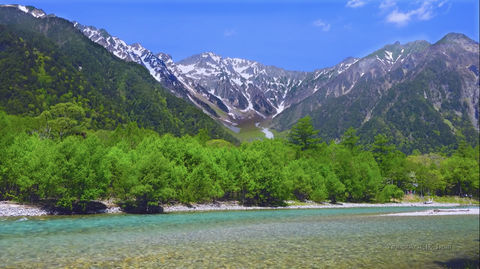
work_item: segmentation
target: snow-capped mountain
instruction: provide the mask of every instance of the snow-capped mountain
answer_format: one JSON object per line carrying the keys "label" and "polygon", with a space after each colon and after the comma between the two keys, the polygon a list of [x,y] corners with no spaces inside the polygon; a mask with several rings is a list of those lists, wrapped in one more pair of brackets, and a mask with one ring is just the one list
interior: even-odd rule
{"label": "snow-capped mountain", "polygon": [[166,88],[176,95],[177,97],[189,100],[212,116],[226,120],[226,118],[222,118],[212,107],[217,107],[228,113],[227,107],[217,98],[193,81],[183,76],[169,55],[161,53],[156,55],[138,43],[128,45],[120,38],[111,36],[105,29],[98,29],[92,26],[86,26],[82,25],[77,22],[73,22],[75,27],[81,31],[85,36],[104,47],[116,56],[126,61],[132,61],[142,65],[147,68],[151,75]]}
{"label": "snow-capped mountain", "polygon": [[[323,132],[323,137],[338,138],[349,127],[359,128],[361,132],[374,133],[382,128],[391,129],[398,128],[397,134],[402,134],[408,140],[421,139],[431,140],[435,138],[435,132],[425,137],[418,137],[418,127],[427,126],[436,126],[435,128],[451,129],[451,133],[443,131],[443,136],[437,139],[454,139],[452,134],[468,133],[473,137],[471,127],[476,130],[478,137],[479,123],[479,43],[462,34],[450,33],[434,44],[422,40],[403,44],[397,43],[388,45],[353,63],[344,71],[326,83],[310,96],[284,112],[274,119],[271,127],[281,131],[288,129],[300,118],[308,114]],[[464,131],[458,132],[462,127]],[[410,104],[416,104],[413,108]]]}
{"label": "snow-capped mountain", "polygon": [[107,31],[90,26],[84,26],[74,21],[75,26],[91,40],[101,45],[118,57],[127,61],[134,61],[146,67],[152,76],[166,88],[179,97],[187,99],[203,109],[210,114],[227,122],[232,122],[250,116],[255,113],[265,117],[274,117],[292,105],[301,102],[318,91],[325,92],[325,98],[331,95],[337,97],[348,93],[360,78],[375,78],[384,75],[403,62],[404,58],[412,52],[412,48],[421,48],[428,44],[419,43],[400,45],[398,42],[392,45],[388,45],[364,58],[358,59],[349,57],[337,65],[327,68],[319,69],[312,72],[289,71],[273,66],[267,66],[255,61],[236,58],[223,57],[212,52],[207,52],[189,57],[178,62],[174,62],[169,54],[161,53],[154,54],[139,44],[128,45],[120,38],[109,35]]}
{"label": "snow-capped mountain", "polygon": [[176,63],[179,70],[187,77],[199,84],[212,94],[225,101],[231,110],[234,117],[241,117],[243,113],[250,111],[255,111],[264,117],[276,115],[282,111],[284,107],[291,105],[287,96],[289,91],[300,84],[307,73],[295,71],[287,71],[274,66],[265,66],[258,62],[236,58],[224,58],[211,52],[207,52],[189,57]]}
{"label": "snow-capped mountain", "polygon": [[107,31],[90,26],[85,26],[73,21],[75,27],[91,40],[101,45],[118,57],[124,60],[136,62],[146,67],[152,76],[166,88],[179,97],[188,99],[212,115],[228,122],[234,122],[238,119],[250,116],[256,112],[264,117],[276,115],[292,104],[291,100],[299,101],[304,99],[306,95],[295,93],[290,94],[296,98],[289,98],[289,92],[299,86],[308,72],[288,71],[272,66],[265,66],[258,62],[235,58],[223,58],[210,52],[192,56],[175,64],[170,55],[163,53],[154,54],[139,44],[128,45],[120,38],[111,36]]}
{"label": "snow-capped mountain", "polygon": [[[174,62],[169,54],[161,53],[154,54],[139,44],[128,45],[120,38],[109,35],[107,31],[90,26],[85,26],[74,21],[75,26],[91,40],[101,45],[118,57],[127,61],[134,61],[146,67],[152,76],[166,88],[179,97],[189,100],[211,115],[227,122],[233,122],[246,117],[251,117],[253,112],[265,118],[270,117],[275,117],[290,106],[299,103],[320,91],[324,99],[330,96],[338,97],[349,93],[360,79],[373,79],[383,76],[400,65],[411,66],[416,66],[415,57],[406,57],[430,45],[427,41],[418,41],[402,45],[398,42],[387,46],[363,58],[359,59],[349,57],[335,66],[316,70],[312,72],[289,71],[273,66],[267,66],[255,61],[236,58],[223,57],[212,52],[207,52],[189,57],[178,62]],[[392,86],[387,81],[385,87]]]}
{"label": "snow-capped mountain", "polygon": [[178,82],[173,74],[168,69],[164,62],[158,58],[140,44],[136,43],[128,46],[124,41],[117,37],[113,37],[105,29],[97,29],[92,26],[85,26],[74,21],[74,26],[82,32],[83,34],[96,43],[100,44],[116,56],[123,60],[136,62],[146,67],[150,73],[157,81],[161,82],[164,86],[172,91]]}
{"label": "snow-capped mountain", "polygon": [[[154,54],[138,43],[129,45],[119,38],[111,36],[107,31],[73,22],[75,27],[91,40],[101,45],[121,59],[135,62],[144,66],[155,79],[178,97],[189,100],[212,116],[231,123],[258,114],[265,118],[274,117],[274,126],[288,127],[300,117],[326,104],[327,99],[343,97],[353,100],[360,88],[359,84],[364,85],[369,84],[369,94],[374,101],[379,98],[389,89],[396,85],[416,78],[433,59],[447,62],[449,66],[458,66],[456,70],[463,79],[461,95],[468,102],[467,114],[478,131],[478,75],[466,80],[478,71],[478,44],[460,34],[449,34],[439,41],[442,46],[433,45],[425,41],[416,41],[405,44],[396,43],[387,45],[367,56],[359,59],[349,57],[335,66],[316,70],[312,72],[289,71],[273,66],[266,66],[258,62],[244,59],[224,57],[211,52],[191,56],[175,63],[170,55],[163,53]],[[50,16],[43,11],[30,6],[6,5],[15,7],[39,19]],[[370,107],[363,107],[361,113],[364,117],[363,123],[368,121],[375,106],[373,101]],[[432,95],[437,110],[443,101]]]}
{"label": "snow-capped mountain", "polygon": [[424,49],[431,44],[425,41],[417,41],[402,45],[398,42],[392,45],[387,45],[381,49],[374,52],[366,57],[359,59],[349,57],[333,68],[329,68],[317,70],[307,76],[303,84],[303,87],[298,90],[301,92],[308,92],[310,96],[320,90],[321,94],[325,98],[331,96],[338,97],[349,93],[360,79],[370,80],[384,76],[392,70],[397,68],[403,64],[405,59],[412,59],[410,65],[416,65],[415,61],[413,57],[408,58],[411,54]]}

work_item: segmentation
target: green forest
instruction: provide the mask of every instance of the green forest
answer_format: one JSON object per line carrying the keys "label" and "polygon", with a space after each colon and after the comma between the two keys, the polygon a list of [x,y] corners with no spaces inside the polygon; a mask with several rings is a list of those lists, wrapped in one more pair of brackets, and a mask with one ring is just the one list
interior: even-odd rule
{"label": "green forest", "polygon": [[177,97],[162,87],[150,74],[146,68],[138,64],[122,60],[87,38],[67,20],[55,17],[39,20],[30,15],[13,8],[0,8],[0,108],[9,114],[33,117],[47,117],[51,107],[61,103],[73,103],[83,111],[85,120],[94,129],[114,130],[119,124],[137,123],[139,127],[153,130],[161,134],[171,133],[176,136],[195,135],[202,128],[208,129],[210,137],[223,139],[235,143],[239,141],[224,130],[221,125],[190,103]]}
{"label": "green forest", "polygon": [[141,128],[134,122],[118,126],[114,131],[105,130],[79,129],[89,125],[80,106],[70,103],[59,103],[37,117],[21,117],[0,112],[0,200],[14,200],[30,203],[46,200],[54,201],[58,207],[70,209],[75,205],[83,205],[93,200],[113,199],[125,207],[138,208],[144,210],[167,203],[181,203],[227,201],[238,201],[243,205],[280,206],[287,200],[309,200],[317,202],[389,202],[393,199],[401,199],[406,191],[413,190],[438,196],[472,194],[478,198],[479,184],[479,150],[462,141],[451,157],[441,153],[422,153],[416,150],[410,157],[397,150],[386,135],[378,134],[371,145],[361,145],[355,129],[351,128],[346,131],[339,143],[321,141],[308,116],[293,126],[287,140],[279,139],[245,142],[238,146],[222,139],[212,139],[204,128],[195,136],[185,135],[179,138],[169,134],[160,135],[152,130]]}
{"label": "green forest", "polygon": [[[59,208],[85,207],[90,201],[113,199],[125,208],[132,208],[144,212],[167,203],[184,203],[226,201],[239,201],[242,205],[281,206],[288,200],[327,202],[387,202],[402,198],[406,190],[441,196],[471,194],[478,198],[479,186],[479,153],[477,133],[469,126],[460,128],[455,117],[450,118],[457,128],[455,136],[445,134],[451,131],[447,123],[438,118],[428,126],[417,120],[406,121],[402,111],[410,110],[427,115],[430,110],[421,103],[411,103],[407,97],[414,94],[405,90],[405,107],[392,107],[387,116],[404,123],[403,129],[433,132],[430,139],[409,143],[374,116],[367,131],[350,127],[358,125],[332,117],[330,121],[346,130],[343,134],[333,134],[334,128],[317,119],[315,113],[299,120],[291,129],[287,138],[240,143],[218,123],[192,104],[169,93],[151,76],[146,68],[136,63],[123,61],[86,37],[67,20],[50,16],[40,20],[14,8],[1,8],[0,13],[0,200],[13,200],[28,203],[50,202]],[[377,109],[385,112],[390,103],[388,99]],[[321,136],[342,138],[323,142]],[[417,91],[420,86],[414,83],[408,88]],[[460,104],[449,105],[461,108]]]}

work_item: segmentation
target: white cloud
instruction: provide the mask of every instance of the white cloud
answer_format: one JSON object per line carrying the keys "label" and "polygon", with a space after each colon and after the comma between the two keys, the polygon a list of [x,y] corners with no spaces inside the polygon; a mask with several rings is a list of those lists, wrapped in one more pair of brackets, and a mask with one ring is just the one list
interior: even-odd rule
{"label": "white cloud", "polygon": [[[437,0],[424,0],[420,7],[406,12],[399,11],[399,9],[397,8],[387,15],[386,20],[387,23],[393,23],[398,25],[396,26],[404,26],[408,24],[411,20],[415,18],[419,20],[429,20],[435,16],[434,11],[435,6],[432,4]],[[386,1],[381,4],[385,3],[384,7],[386,7],[388,1]]]}
{"label": "white cloud", "polygon": [[349,2],[348,0],[346,7],[348,7],[355,8],[360,7],[366,4],[366,1],[358,0],[350,0]]}
{"label": "white cloud", "polygon": [[390,9],[390,8],[395,6],[396,4],[394,0],[385,0],[387,1],[383,1],[380,5],[379,8],[383,10],[385,10]]}
{"label": "white cloud", "polygon": [[224,36],[228,37],[229,36],[235,35],[237,34],[236,30],[232,29],[228,29],[224,31]]}
{"label": "white cloud", "polygon": [[387,16],[386,21],[389,23],[394,23],[398,25],[399,26],[407,25],[411,18],[411,14],[410,13],[406,13],[398,12],[398,10],[395,10]]}
{"label": "white cloud", "polygon": [[428,20],[434,17],[433,10],[434,8],[433,3],[435,0],[433,1],[425,1],[419,9],[413,11],[416,16],[421,20]]}
{"label": "white cloud", "polygon": [[313,25],[316,27],[321,27],[322,29],[322,31],[329,31],[330,29],[330,24],[328,24],[322,21],[323,20],[318,20],[314,22],[313,21]]}

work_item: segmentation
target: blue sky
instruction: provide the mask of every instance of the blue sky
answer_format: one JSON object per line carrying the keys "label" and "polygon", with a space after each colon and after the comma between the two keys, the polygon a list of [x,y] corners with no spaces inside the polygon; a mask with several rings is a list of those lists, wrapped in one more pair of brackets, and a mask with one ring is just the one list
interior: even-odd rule
{"label": "blue sky", "polygon": [[461,1],[443,0],[400,1],[388,0],[380,1],[370,0],[320,1],[273,1],[230,1],[183,0],[171,1],[93,1],[89,0],[77,1],[31,1],[14,4],[31,5],[58,16],[84,24],[106,29],[109,33],[122,39],[129,44],[138,42],[154,53],[163,52],[172,55],[174,62],[195,54],[210,51],[225,57],[235,57],[258,61],[266,65],[273,65],[289,70],[310,71],[335,65],[347,57],[362,57],[386,45],[399,41],[403,43],[421,39],[434,43],[450,32],[462,33],[479,42],[479,0],[465,0]]}

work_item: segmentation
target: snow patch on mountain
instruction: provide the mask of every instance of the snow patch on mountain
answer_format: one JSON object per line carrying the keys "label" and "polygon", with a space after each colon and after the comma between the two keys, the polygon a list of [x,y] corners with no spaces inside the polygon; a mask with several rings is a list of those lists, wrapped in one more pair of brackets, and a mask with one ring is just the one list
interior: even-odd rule
{"label": "snow patch on mountain", "polygon": [[29,13],[29,11],[25,6],[19,5],[18,4],[18,9],[26,13]]}
{"label": "snow patch on mountain", "polygon": [[52,17],[57,17],[53,14],[47,15],[43,10],[34,8],[33,7],[29,7],[22,5],[17,5],[7,4],[5,5],[0,5],[0,7],[11,7],[16,8],[21,11],[25,13],[29,14],[36,18]]}
{"label": "snow patch on mountain", "polygon": [[390,61],[391,62],[395,61],[393,59],[393,53],[389,51],[385,51],[385,55],[386,59]]}
{"label": "snow patch on mountain", "polygon": [[201,54],[192,56],[176,63],[180,71],[187,77],[209,89],[213,89],[215,94],[225,100],[229,100],[230,105],[238,109],[244,113],[254,110],[265,116],[266,115],[272,116],[276,113],[282,100],[278,99],[289,87],[298,86],[303,82],[306,72],[287,71],[273,66],[264,66],[258,62],[237,58],[222,57],[211,52],[207,52]]}
{"label": "snow patch on mountain", "polygon": [[[289,71],[273,66],[265,66],[258,62],[244,59],[223,57],[212,52],[207,52],[192,56],[177,62],[173,61],[170,55],[162,53],[154,54],[139,44],[127,45],[123,40],[111,36],[104,30],[83,26],[75,22],[74,25],[93,41],[102,45],[118,57],[127,61],[133,61],[143,65],[155,79],[179,97],[187,98],[200,107],[197,98],[202,97],[201,101],[207,100],[208,105],[222,109],[230,119],[223,118],[224,121],[228,120],[234,122],[239,119],[252,115],[251,111],[264,117],[275,117],[294,104],[302,101],[313,94],[318,94],[319,89],[326,88],[325,95],[335,92],[334,88],[342,89],[334,95],[348,94],[354,87],[358,79],[368,72],[372,63],[363,62],[358,64],[359,59],[349,57],[335,66],[310,72]],[[382,58],[375,54],[375,58],[385,69],[390,69],[395,62],[400,59],[400,55],[393,60],[394,53],[386,49]],[[333,86],[325,86],[335,81],[342,75],[342,80]],[[356,70],[354,74],[346,72],[353,68]],[[344,72],[349,74],[343,76]],[[342,82],[345,78],[347,82]]]}

